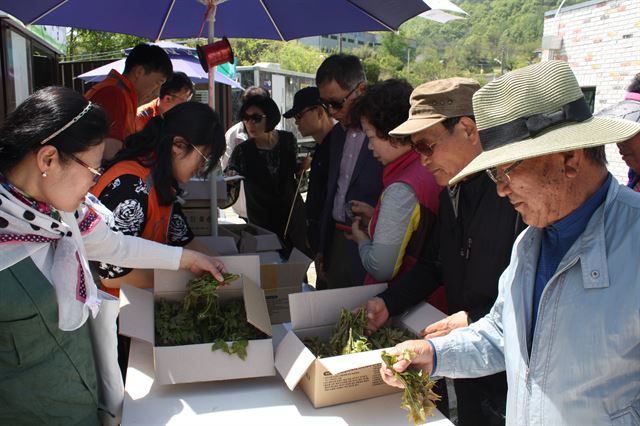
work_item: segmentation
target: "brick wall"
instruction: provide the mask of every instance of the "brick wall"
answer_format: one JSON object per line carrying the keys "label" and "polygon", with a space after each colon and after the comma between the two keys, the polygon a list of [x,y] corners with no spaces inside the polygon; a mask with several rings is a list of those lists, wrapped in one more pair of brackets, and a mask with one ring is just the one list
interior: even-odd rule
{"label": "brick wall", "polygon": [[[555,20],[556,10],[545,13],[544,26],[544,35],[557,35],[563,38],[560,50],[543,50],[543,58],[562,60],[568,62],[582,87],[596,87],[595,112],[618,102],[624,98],[627,87],[635,74],[640,72],[640,0],[592,0],[562,9]],[[615,144],[606,147],[610,170],[619,181],[626,184],[627,167],[619,155]]]}

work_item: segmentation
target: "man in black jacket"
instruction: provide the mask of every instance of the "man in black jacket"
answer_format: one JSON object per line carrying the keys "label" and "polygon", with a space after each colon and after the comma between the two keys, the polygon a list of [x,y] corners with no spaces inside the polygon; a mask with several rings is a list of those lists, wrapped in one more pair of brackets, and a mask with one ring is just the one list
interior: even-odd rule
{"label": "man in black jacket", "polygon": [[365,275],[357,244],[344,236],[344,229],[351,229],[351,200],[359,200],[375,206],[382,191],[382,164],[374,158],[372,152],[368,148],[368,139],[362,130],[351,122],[351,105],[366,89],[366,80],[363,67],[359,59],[353,55],[335,54],[325,59],[318,69],[316,75],[316,82],[323,104],[334,119],[338,122],[329,134],[330,146],[327,179],[327,192],[320,221],[320,232],[316,257],[317,289],[349,287],[363,284]]}
{"label": "man in black jacket", "polygon": [[318,253],[318,244],[320,232],[320,220],[327,192],[328,171],[329,163],[330,133],[334,126],[333,120],[321,102],[319,90],[314,86],[309,86],[296,92],[292,108],[282,115],[286,118],[294,118],[298,130],[303,137],[311,136],[316,141],[311,158],[307,156],[303,161],[303,170],[309,170],[308,187],[305,208],[307,220],[307,237],[313,253]]}
{"label": "man in black jacket", "polygon": [[[508,264],[512,245],[516,237],[524,227],[508,200],[497,195],[495,185],[485,173],[478,173],[457,185],[442,191],[437,221],[426,251],[416,266],[389,289],[367,302],[370,330],[378,329],[391,315],[396,315],[423,300],[442,284],[445,288],[450,317],[424,328],[423,335],[430,337],[446,334],[454,328],[463,327],[487,314],[496,299],[499,277]],[[410,119],[389,133],[393,136],[410,136],[414,150],[420,153],[423,165],[433,173],[438,183],[444,186],[481,152],[479,136],[473,117],[472,98],[479,85],[474,80],[463,78],[453,78],[426,83],[416,88],[411,95]],[[505,373],[475,379],[455,379],[454,383],[457,397],[459,426],[504,424],[504,418],[507,387]]]}

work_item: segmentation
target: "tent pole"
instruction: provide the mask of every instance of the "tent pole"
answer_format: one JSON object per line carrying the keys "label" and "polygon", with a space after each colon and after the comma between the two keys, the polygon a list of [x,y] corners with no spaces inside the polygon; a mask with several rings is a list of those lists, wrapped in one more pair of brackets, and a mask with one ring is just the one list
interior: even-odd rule
{"label": "tent pole", "polygon": [[[211,173],[209,177],[210,191],[210,207],[211,229],[211,236],[218,236],[218,219],[217,196],[217,177],[220,171],[218,165]],[[214,78],[215,72],[215,67],[209,68],[208,79],[208,102],[210,107],[215,110],[215,82]],[[208,22],[208,44],[213,43],[214,39],[214,27],[216,8],[216,1],[209,0],[211,4],[209,15],[207,18]]]}

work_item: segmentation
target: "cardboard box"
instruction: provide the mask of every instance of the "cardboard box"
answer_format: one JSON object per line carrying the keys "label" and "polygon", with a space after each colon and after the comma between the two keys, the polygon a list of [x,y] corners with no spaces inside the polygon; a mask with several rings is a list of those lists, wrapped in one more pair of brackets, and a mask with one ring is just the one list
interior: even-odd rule
{"label": "cardboard box", "polygon": [[[307,336],[316,336],[328,340],[342,308],[353,309],[385,289],[387,284],[378,284],[341,289],[292,294],[289,296],[290,302],[292,330],[288,332],[277,348],[275,359],[276,368],[291,391],[299,385],[316,408],[344,403],[392,393],[400,390],[385,384],[379,374],[382,350],[378,350],[318,359],[303,343],[301,339]],[[414,332],[418,331],[426,325],[446,317],[443,313],[428,304],[421,304],[417,308],[398,318],[399,322],[396,326],[404,326]]]}
{"label": "cardboard box", "polygon": [[[229,355],[221,351],[211,351],[211,343],[176,346],[155,346],[154,341],[154,301],[159,298],[172,299],[176,300],[184,295],[186,282],[195,276],[187,271],[175,271],[155,270],[153,292],[125,285],[121,288],[120,333],[137,338],[154,344],[155,381],[161,384],[171,384],[270,376],[275,375],[272,339],[268,338],[249,341],[246,360],[242,360],[236,355]],[[259,258],[255,256],[230,256],[220,258],[230,272],[241,274],[241,278],[228,286],[219,289],[220,300],[243,297],[247,314],[247,321],[271,337],[272,331],[263,292],[259,287]]]}
{"label": "cardboard box", "polygon": [[[207,236],[212,234],[211,221],[211,187],[213,183],[211,181],[196,178],[192,178],[191,180],[181,186],[184,191],[182,198],[186,201],[182,207],[183,212],[192,231],[197,236]],[[216,176],[216,182],[217,198],[222,200],[226,199],[227,195],[226,183],[223,176]]]}
{"label": "cardboard box", "polygon": [[[289,299],[288,294],[301,292],[305,274],[312,260],[294,248],[287,262],[282,262],[279,252],[273,251],[254,253],[260,258],[260,286],[264,291],[271,324],[278,324],[290,321]],[[237,249],[233,242],[233,238],[220,236],[230,231],[224,231],[217,237],[196,237],[199,241],[223,255],[237,254]]]}
{"label": "cardboard box", "polygon": [[182,207],[183,214],[184,214],[188,224],[195,236],[210,236],[212,227],[211,220],[209,200],[188,200]]}
{"label": "cardboard box", "polygon": [[290,322],[289,294],[296,293],[301,291],[305,275],[312,260],[295,248],[290,255],[288,261],[283,263],[278,252],[261,252],[257,254],[260,256],[260,275],[261,287],[264,291],[270,318],[272,324]]}
{"label": "cardboard box", "polygon": [[[191,200],[210,200],[211,196],[211,188],[213,181],[196,178],[193,178],[186,183],[181,185],[181,187],[184,191],[183,198],[188,201]],[[217,199],[225,200],[227,196],[226,182],[223,175],[216,176],[216,182]]]}
{"label": "cardboard box", "polygon": [[217,235],[219,236],[200,236],[195,238],[198,242],[204,245],[215,252],[220,256],[234,255],[238,254],[237,245],[233,237],[229,236]]}
{"label": "cardboard box", "polygon": [[227,231],[236,235],[239,239],[238,248],[240,253],[252,253],[278,250],[282,248],[281,243],[277,235],[272,232],[258,226],[250,224],[225,224],[218,227],[223,228]]}

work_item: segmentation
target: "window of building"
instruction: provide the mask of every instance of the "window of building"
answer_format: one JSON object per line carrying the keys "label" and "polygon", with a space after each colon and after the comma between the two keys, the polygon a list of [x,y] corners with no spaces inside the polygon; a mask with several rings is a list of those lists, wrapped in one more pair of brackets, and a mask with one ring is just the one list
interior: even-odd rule
{"label": "window of building", "polygon": [[584,96],[588,105],[589,105],[590,110],[593,114],[595,106],[596,87],[595,86],[593,87],[583,87],[581,88]]}

